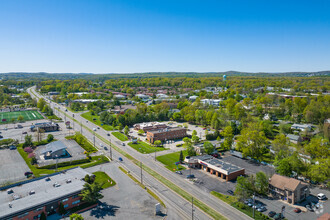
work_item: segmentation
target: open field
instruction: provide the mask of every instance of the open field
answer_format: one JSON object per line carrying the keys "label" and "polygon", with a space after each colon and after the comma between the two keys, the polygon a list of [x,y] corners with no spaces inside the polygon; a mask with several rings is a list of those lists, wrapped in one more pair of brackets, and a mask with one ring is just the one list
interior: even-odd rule
{"label": "open field", "polygon": [[149,144],[146,143],[141,141],[137,141],[139,142],[137,144],[133,144],[132,142],[128,144],[130,146],[141,153],[146,154],[152,153],[156,151],[161,151],[166,150],[166,148],[160,147],[154,147]]}
{"label": "open field", "polygon": [[[175,152],[160,156],[156,157],[156,159],[165,165],[166,165],[165,167],[172,171],[176,171],[177,169],[177,165],[176,167],[175,162],[178,162],[179,160],[180,155],[180,151],[176,152]],[[186,150],[184,150],[182,151],[183,155],[183,157],[184,159],[187,155],[188,157]],[[180,165],[178,165],[178,170],[182,170],[186,169],[186,168]]]}
{"label": "open field", "polygon": [[0,112],[0,124],[9,123],[11,123],[13,118],[17,123],[17,119],[20,115],[24,117],[23,121],[28,121],[41,119],[45,118],[36,110],[32,110],[30,111],[25,111],[7,112]]}
{"label": "open field", "polygon": [[[103,125],[103,126],[101,125],[102,123],[99,118],[101,118],[97,115],[91,115],[90,112],[86,112],[80,115],[82,116],[82,117],[93,123],[98,126],[103,128],[104,129],[108,131],[111,131],[115,129],[110,125]],[[93,120],[94,119],[96,120]]]}
{"label": "open field", "polygon": [[118,139],[122,141],[127,141],[128,139],[128,137],[126,135],[119,132],[112,132],[112,135],[116,137]]}

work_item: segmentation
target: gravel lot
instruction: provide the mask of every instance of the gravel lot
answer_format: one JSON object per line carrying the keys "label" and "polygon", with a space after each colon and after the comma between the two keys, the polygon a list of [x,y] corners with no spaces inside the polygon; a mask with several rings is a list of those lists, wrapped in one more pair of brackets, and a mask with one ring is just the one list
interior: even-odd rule
{"label": "gravel lot", "polygon": [[18,151],[16,150],[2,149],[4,150],[0,150],[0,184],[2,184],[12,182],[17,182],[23,180],[27,179],[24,175],[25,172],[30,171],[30,170],[23,159],[20,155]]}

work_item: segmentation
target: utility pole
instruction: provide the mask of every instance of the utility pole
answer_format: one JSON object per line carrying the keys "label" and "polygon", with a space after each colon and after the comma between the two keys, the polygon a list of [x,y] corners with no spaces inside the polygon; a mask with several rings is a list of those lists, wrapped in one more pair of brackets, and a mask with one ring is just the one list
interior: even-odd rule
{"label": "utility pole", "polygon": [[192,220],[194,219],[194,198],[192,196]]}
{"label": "utility pole", "polygon": [[156,162],[156,150],[157,152],[156,148],[155,150],[154,154],[155,153],[154,159]]}
{"label": "utility pole", "polygon": [[255,217],[255,191],[253,194],[253,208],[252,206],[253,210],[253,220]]}
{"label": "utility pole", "polygon": [[82,122],[80,122],[81,128],[81,135],[83,133],[82,124]]}
{"label": "utility pole", "polygon": [[95,147],[95,130],[94,132],[93,140],[94,144],[94,149]]}
{"label": "utility pole", "polygon": [[143,185],[142,171],[142,162],[140,162],[141,174],[141,184]]}

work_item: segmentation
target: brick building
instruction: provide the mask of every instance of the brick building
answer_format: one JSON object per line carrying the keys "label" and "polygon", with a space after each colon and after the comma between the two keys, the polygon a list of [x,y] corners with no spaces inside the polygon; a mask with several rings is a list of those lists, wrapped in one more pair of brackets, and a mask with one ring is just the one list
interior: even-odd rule
{"label": "brick building", "polygon": [[199,156],[187,158],[185,160],[189,167],[199,168],[209,173],[227,181],[229,181],[235,179],[239,176],[245,174],[245,169],[229,163],[225,162],[220,159],[215,158],[209,155],[201,155],[203,156]]}
{"label": "brick building", "polygon": [[86,174],[91,175],[80,167],[76,167],[68,170],[19,183],[17,183],[0,188],[0,219],[27,220],[39,219],[43,211],[48,216],[58,212],[59,205],[62,203],[65,209],[70,209],[83,203],[79,195],[85,183],[83,180]]}
{"label": "brick building", "polygon": [[303,182],[296,179],[283,176],[276,174],[275,174],[270,178],[269,183],[269,189],[271,194],[275,197],[277,197],[288,202],[288,203],[293,204],[297,203],[301,201],[309,196],[309,189],[308,184],[304,183]]}
{"label": "brick building", "polygon": [[166,128],[160,129],[147,131],[147,140],[151,143],[153,143],[158,140],[163,141],[177,139],[179,139],[187,136],[185,128],[177,127],[168,127]]}

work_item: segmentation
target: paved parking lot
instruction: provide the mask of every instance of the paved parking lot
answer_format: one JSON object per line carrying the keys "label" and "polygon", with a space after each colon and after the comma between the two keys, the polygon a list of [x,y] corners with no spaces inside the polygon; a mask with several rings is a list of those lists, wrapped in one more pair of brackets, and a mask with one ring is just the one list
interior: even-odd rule
{"label": "paved parking lot", "polygon": [[155,204],[159,202],[155,199],[132,180],[118,168],[118,164],[114,163],[110,163],[99,166],[92,167],[85,170],[92,173],[98,171],[103,171],[107,173],[116,183],[115,187],[111,187],[102,191],[102,195],[105,197],[101,199],[101,204],[97,207],[91,210],[86,211],[81,213],[84,219],[134,219],[138,220],[141,219],[163,219],[163,217],[154,215],[155,208]]}
{"label": "paved parking lot", "polygon": [[0,150],[0,184],[3,184],[11,182],[17,182],[23,180],[27,179],[24,175],[25,172],[30,171],[30,170],[23,159],[20,155],[18,151],[16,150],[2,149],[4,150]]}

